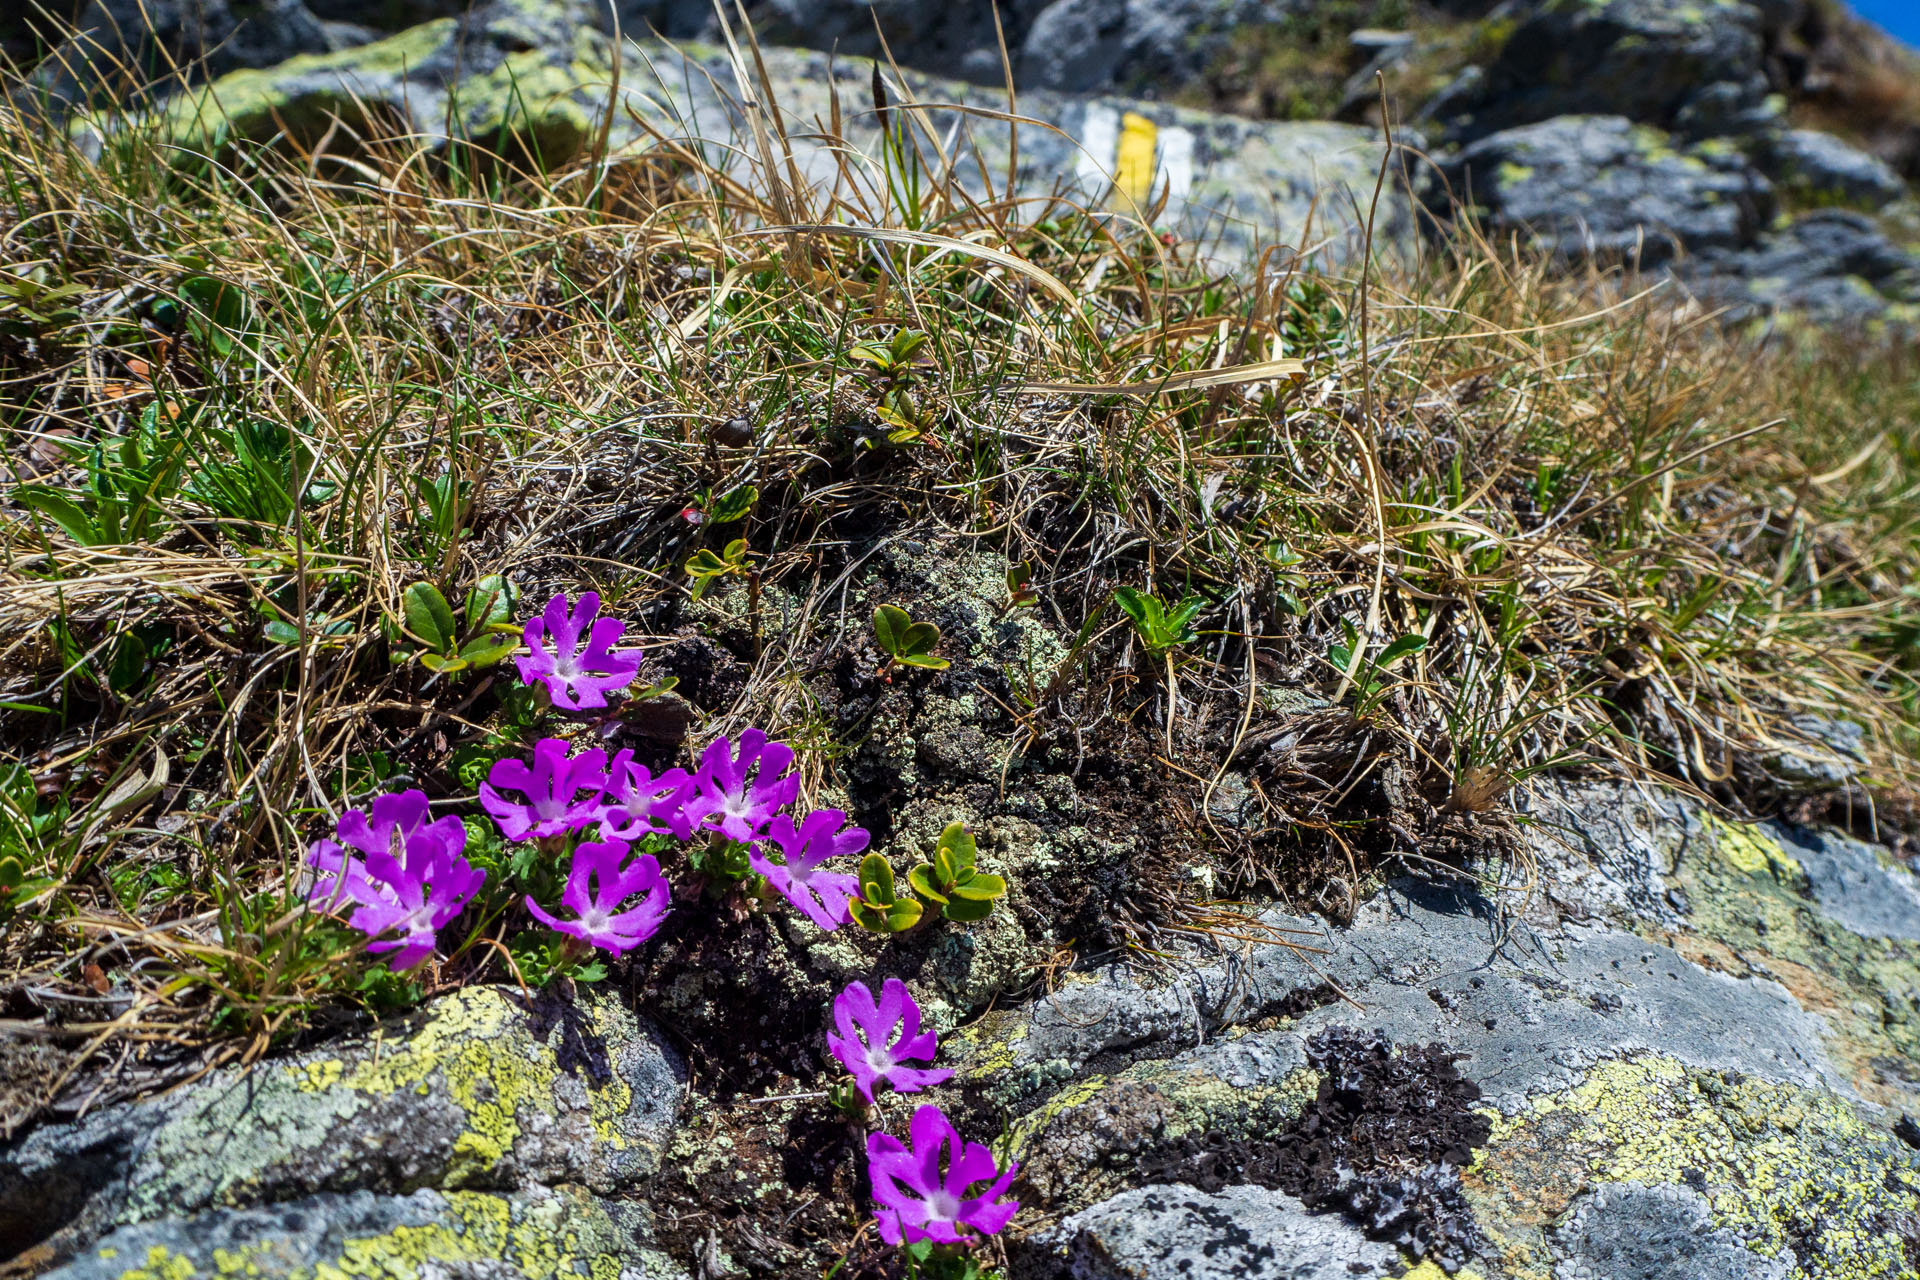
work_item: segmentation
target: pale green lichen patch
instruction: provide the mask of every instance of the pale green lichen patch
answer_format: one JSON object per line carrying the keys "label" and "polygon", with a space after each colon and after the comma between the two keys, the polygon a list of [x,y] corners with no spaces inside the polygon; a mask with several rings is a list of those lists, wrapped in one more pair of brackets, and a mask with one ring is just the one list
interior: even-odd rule
{"label": "pale green lichen patch", "polygon": [[1472,1168],[1469,1183],[1477,1211],[1516,1275],[1544,1274],[1543,1230],[1583,1192],[1598,1183],[1685,1184],[1699,1190],[1710,1206],[1714,1226],[1727,1229],[1758,1254],[1796,1260],[1802,1274],[1822,1280],[1853,1280],[1910,1275],[1920,1262],[1909,1226],[1920,1213],[1920,1175],[1911,1153],[1840,1098],[1776,1083],[1693,1070],[1670,1058],[1651,1056],[1600,1063],[1574,1089],[1538,1100],[1513,1118],[1493,1117],[1493,1133]]}
{"label": "pale green lichen patch", "polygon": [[1785,986],[1802,1006],[1821,1015],[1832,1033],[1825,1047],[1864,1096],[1886,1105],[1913,1108],[1920,1100],[1905,1070],[1890,1065],[1920,1060],[1920,944],[1900,938],[1862,937],[1822,913],[1807,892],[1805,869],[1760,828],[1736,826],[1707,817],[1704,823],[1710,838],[1682,860],[1676,879],[1690,902],[1689,932],[1677,935],[1659,934],[1691,959],[1737,976],[1771,979]]}
{"label": "pale green lichen patch", "polygon": [[[379,1045],[351,1065],[325,1060],[288,1067],[288,1075],[299,1088],[310,1091],[342,1089],[380,1095],[411,1091],[424,1095],[442,1088],[466,1116],[467,1129],[454,1140],[454,1158],[441,1184],[453,1188],[482,1181],[520,1137],[524,1109],[550,1116],[556,1112],[555,1087],[561,1073],[552,1055],[501,1043],[515,1015],[497,989],[468,988],[451,995],[437,1007],[435,1016],[411,1036],[391,1045]],[[590,1113],[598,1140],[613,1150],[624,1150],[629,1143],[615,1123],[633,1104],[632,1090],[616,1072],[606,1084],[588,1087]]]}

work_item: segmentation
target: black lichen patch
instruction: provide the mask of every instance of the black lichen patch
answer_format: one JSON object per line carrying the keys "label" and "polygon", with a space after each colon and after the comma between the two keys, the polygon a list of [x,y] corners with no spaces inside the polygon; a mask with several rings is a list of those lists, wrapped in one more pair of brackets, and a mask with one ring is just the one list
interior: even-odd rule
{"label": "black lichen patch", "polygon": [[1460,1170],[1491,1131],[1487,1118],[1473,1109],[1481,1091],[1455,1069],[1456,1056],[1438,1044],[1395,1049],[1381,1034],[1335,1027],[1308,1040],[1308,1061],[1325,1075],[1317,1096],[1289,1126],[1267,1138],[1241,1139],[1218,1131],[1182,1137],[1140,1166],[1143,1182],[1182,1181],[1208,1191],[1248,1182],[1289,1193],[1314,1210],[1341,1212],[1362,1226],[1371,1237],[1395,1244],[1417,1258],[1431,1257],[1450,1271],[1458,1269],[1487,1243],[1462,1192]]}

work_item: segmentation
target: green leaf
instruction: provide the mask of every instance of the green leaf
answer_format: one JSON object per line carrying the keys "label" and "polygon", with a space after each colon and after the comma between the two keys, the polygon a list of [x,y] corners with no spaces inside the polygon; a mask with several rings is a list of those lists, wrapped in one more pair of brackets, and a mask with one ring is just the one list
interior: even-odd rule
{"label": "green leaf", "polygon": [[458,627],[451,609],[441,592],[429,582],[417,582],[408,587],[403,595],[404,628],[416,639],[429,645],[443,654],[451,654],[457,641]]}
{"label": "green leaf", "polygon": [[419,655],[419,662],[431,671],[438,673],[451,674],[466,669],[470,664],[464,657],[458,656],[445,657],[432,653],[423,653]]}
{"label": "green leaf", "polygon": [[937,871],[931,864],[923,863],[912,867],[908,874],[909,883],[915,892],[922,897],[941,904],[946,902],[947,898],[936,883]]}
{"label": "green leaf", "polygon": [[874,624],[876,638],[883,651],[897,661],[907,654],[905,637],[912,625],[909,615],[903,610],[893,605],[882,605],[875,609]]}
{"label": "green leaf", "polygon": [[954,822],[944,829],[936,844],[936,856],[945,854],[955,873],[950,879],[958,879],[958,873],[969,870],[974,866],[977,853],[977,845],[969,830],[962,823]]}
{"label": "green leaf", "polygon": [[468,594],[465,604],[466,629],[470,632],[484,628],[511,624],[512,615],[513,590],[503,575],[491,574],[482,577]]}
{"label": "green leaf", "polygon": [[934,624],[926,622],[913,622],[900,636],[903,657],[928,655],[938,643],[941,635],[939,628]]}
{"label": "green leaf", "polygon": [[686,571],[690,576],[701,577],[710,577],[726,573],[730,566],[710,549],[702,549],[689,558],[686,565]]}
{"label": "green leaf", "polygon": [[954,887],[953,896],[957,898],[989,902],[1005,895],[1007,887],[1004,878],[991,874],[975,872],[959,881]]}
{"label": "green leaf", "polygon": [[26,506],[48,517],[76,542],[85,546],[101,545],[106,542],[95,522],[79,504],[57,491],[45,486],[35,485],[20,485],[14,491],[15,497]]}
{"label": "green leaf", "polygon": [[895,881],[891,865],[884,856],[878,853],[869,853],[862,859],[858,874],[861,898],[874,906],[888,906],[895,902]]}
{"label": "green leaf", "polygon": [[752,509],[760,493],[756,486],[742,484],[716,500],[707,512],[710,521],[717,524],[729,523],[741,519]]}
{"label": "green leaf", "polygon": [[489,634],[480,636],[466,643],[459,651],[459,658],[471,667],[478,669],[497,664],[512,654],[519,646],[519,638],[511,636]]}
{"label": "green leaf", "polygon": [[1374,666],[1379,670],[1385,670],[1404,658],[1420,652],[1427,646],[1427,636],[1414,634],[1402,636],[1392,642],[1383,650],[1375,661]]}
{"label": "green leaf", "polygon": [[1148,630],[1147,598],[1134,588],[1127,586],[1122,586],[1115,589],[1114,600],[1140,630],[1144,635]]}
{"label": "green leaf", "polygon": [[973,923],[988,917],[992,910],[992,899],[974,900],[960,897],[956,897],[943,904],[942,913],[946,918],[957,923]]}
{"label": "green leaf", "polygon": [[932,670],[943,670],[950,667],[950,661],[944,658],[922,654],[901,656],[898,661],[903,665]]}

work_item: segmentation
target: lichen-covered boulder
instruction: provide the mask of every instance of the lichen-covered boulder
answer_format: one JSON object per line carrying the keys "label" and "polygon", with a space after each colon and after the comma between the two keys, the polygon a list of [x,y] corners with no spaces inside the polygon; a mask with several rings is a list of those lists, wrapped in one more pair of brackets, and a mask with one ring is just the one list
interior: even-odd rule
{"label": "lichen-covered boulder", "polygon": [[1779,184],[1805,201],[1820,205],[1842,205],[1876,210],[1909,194],[1906,185],[1886,162],[1831,135],[1815,130],[1786,130],[1770,141],[1764,155]]}
{"label": "lichen-covered boulder", "polygon": [[1745,248],[1773,218],[1774,189],[1740,152],[1724,145],[1702,144],[1681,149],[1663,132],[1616,115],[1560,117],[1495,133],[1468,146],[1447,168],[1453,187],[1497,229],[1521,230],[1561,260],[1593,258],[1656,265],[1679,252]]}
{"label": "lichen-covered boulder", "polygon": [[576,1006],[549,999],[524,1008],[516,992],[475,986],[441,998],[415,1018],[324,1049],[213,1076],[158,1099],[108,1108],[75,1125],[40,1129],[0,1159],[0,1238],[71,1248],[113,1227],[227,1207],[246,1207],[325,1192],[481,1189],[508,1190],[566,1183],[605,1193],[633,1185],[653,1171],[674,1121],[685,1081],[676,1054],[611,996],[589,997]]}
{"label": "lichen-covered boulder", "polygon": [[194,1216],[121,1227],[48,1276],[52,1280],[185,1280],[199,1276],[244,1276],[270,1280],[345,1276],[405,1280],[436,1276],[523,1278],[527,1280],[675,1280],[685,1274],[663,1254],[645,1244],[651,1237],[651,1216],[638,1204],[598,1200],[580,1189],[537,1189],[511,1194],[421,1190],[405,1196],[384,1196],[365,1191],[316,1196],[249,1209],[216,1209]]}
{"label": "lichen-covered boulder", "polygon": [[[306,147],[348,148],[365,132],[401,132],[420,144],[443,146],[456,139],[550,169],[565,168],[597,141],[604,126],[615,160],[638,158],[660,137],[701,140],[700,151],[749,167],[758,155],[728,57],[712,46],[672,47],[652,39],[626,46],[615,103],[614,46],[577,0],[492,0],[465,18],[432,21],[381,41],[331,54],[294,58],[272,69],[235,72],[168,105],[168,126],[187,148],[217,150],[236,140],[264,142],[285,136]],[[1356,251],[1384,152],[1378,131],[1343,124],[1258,122],[1125,98],[1083,98],[1037,91],[1020,96],[1020,114],[1045,123],[1020,129],[1017,167],[1003,92],[912,74],[911,89],[921,101],[963,104],[976,112],[928,111],[929,126],[940,137],[964,127],[972,140],[955,158],[956,176],[982,198],[1014,167],[1022,195],[1063,197],[1134,218],[1164,200],[1159,224],[1199,235],[1222,260],[1246,258],[1263,244],[1317,242],[1333,257]],[[835,104],[870,100],[873,63],[803,50],[770,48],[761,57],[772,93],[755,84],[751,94],[782,112],[796,172],[823,191],[842,178],[845,143],[877,154],[883,141],[872,112],[835,111]],[[1373,221],[1374,245],[1384,251],[1411,245],[1415,229],[1411,204],[1390,184]],[[823,137],[817,122],[841,116],[846,139]]]}
{"label": "lichen-covered boulder", "polygon": [[1518,7],[1519,22],[1469,94],[1457,95],[1447,108],[1447,123],[1455,136],[1470,138],[1563,116],[1610,115],[1663,128],[1679,128],[1695,137],[1742,135],[1766,130],[1777,119],[1763,65],[1764,32],[1771,14],[1745,0],[1543,0]]}
{"label": "lichen-covered boulder", "polygon": [[[1540,908],[1530,924],[1499,901],[1408,884],[1391,888],[1342,929],[1269,911],[1259,922],[1271,939],[1157,982],[1120,969],[1069,980],[1033,1005],[992,1014],[956,1036],[955,1104],[1008,1113],[1031,1200],[1069,1225],[1038,1233],[1015,1250],[1023,1274],[1173,1277],[1192,1246],[1240,1258],[1249,1189],[1295,1200],[1326,1226],[1394,1247],[1413,1274],[1565,1280],[1599,1277],[1846,1277],[1911,1274],[1920,1262],[1920,1135],[1902,1117],[1920,1110],[1920,1053],[1911,1031],[1920,1006],[1920,884],[1884,850],[1836,831],[1736,825],[1685,802],[1608,782],[1541,787],[1532,799]],[[1141,1185],[1166,1202],[1150,1212]]]}
{"label": "lichen-covered boulder", "polygon": [[270,67],[231,72],[204,89],[175,97],[166,109],[169,127],[186,146],[213,149],[235,141],[265,142],[284,136],[310,149],[343,122],[353,131],[405,132],[428,142],[453,137],[512,153],[512,158],[552,166],[566,165],[588,146],[606,109],[612,75],[610,48],[577,0],[489,0],[461,16],[441,18],[359,47],[290,58]]}

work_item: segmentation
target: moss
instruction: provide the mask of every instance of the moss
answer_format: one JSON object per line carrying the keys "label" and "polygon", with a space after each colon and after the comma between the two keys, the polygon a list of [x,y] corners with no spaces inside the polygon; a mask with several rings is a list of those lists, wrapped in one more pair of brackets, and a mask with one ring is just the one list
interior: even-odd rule
{"label": "moss", "polygon": [[1824,1280],[1860,1280],[1911,1274],[1903,1223],[1920,1209],[1920,1176],[1906,1152],[1839,1098],[1770,1082],[1694,1070],[1668,1057],[1601,1062],[1572,1090],[1542,1099],[1514,1118],[1495,1117],[1492,1136],[1471,1170],[1477,1209],[1521,1272],[1546,1257],[1540,1244],[1543,1227],[1581,1192],[1596,1183],[1689,1184],[1706,1197],[1712,1221],[1765,1257],[1796,1253],[1808,1275]]}

